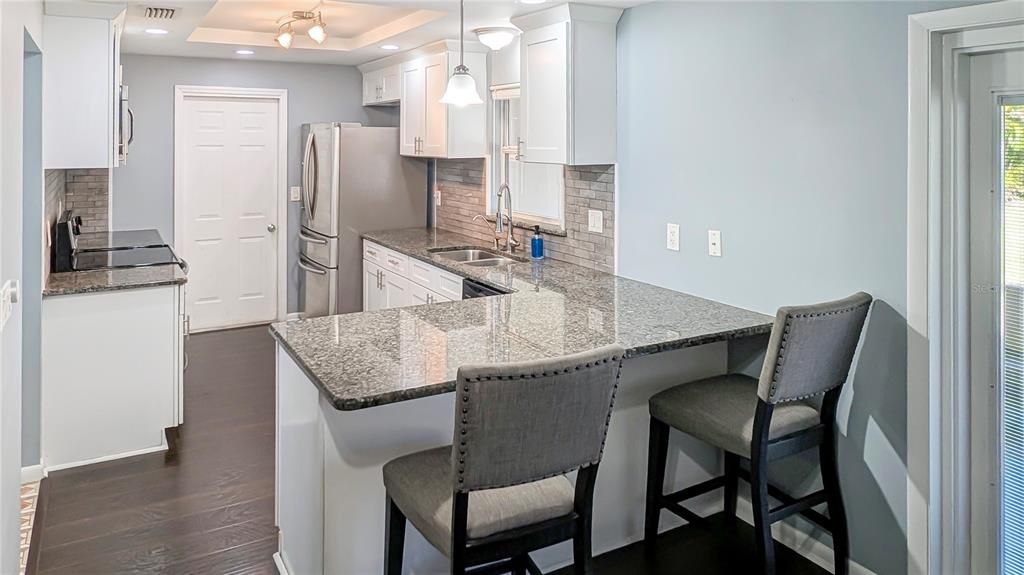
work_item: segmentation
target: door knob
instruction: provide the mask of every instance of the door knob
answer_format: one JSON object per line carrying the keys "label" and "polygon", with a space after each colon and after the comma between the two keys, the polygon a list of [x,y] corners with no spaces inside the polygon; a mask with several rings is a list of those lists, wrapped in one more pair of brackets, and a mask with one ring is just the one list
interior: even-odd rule
{"label": "door knob", "polygon": [[267,229],[270,232],[275,232],[276,230],[277,229],[275,224],[271,223],[272,224],[268,224]]}

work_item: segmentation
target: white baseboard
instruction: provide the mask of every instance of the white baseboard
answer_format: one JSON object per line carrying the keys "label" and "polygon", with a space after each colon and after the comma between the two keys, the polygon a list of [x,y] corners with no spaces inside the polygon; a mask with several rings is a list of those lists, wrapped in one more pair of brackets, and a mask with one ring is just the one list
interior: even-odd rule
{"label": "white baseboard", "polygon": [[[833,552],[831,546],[814,537],[808,532],[796,525],[793,519],[787,519],[772,525],[772,534],[776,542],[780,543],[831,573],[835,572],[834,568],[835,564]],[[753,525],[752,505],[749,500],[739,496],[737,504],[737,516],[749,524]],[[851,559],[849,563],[849,575],[875,575],[875,573]],[[816,528],[817,532],[828,536],[826,532]]]}
{"label": "white baseboard", "polygon": [[279,575],[290,575],[287,569],[281,556],[280,552],[275,552],[272,556]]}
{"label": "white baseboard", "polygon": [[21,484],[25,484],[39,481],[46,476],[43,466],[40,464],[28,466],[21,468]]}
{"label": "white baseboard", "polygon": [[45,474],[55,471],[77,467],[140,455],[158,452],[168,450],[168,445],[164,444],[143,449],[86,460],[45,466],[44,473]]}

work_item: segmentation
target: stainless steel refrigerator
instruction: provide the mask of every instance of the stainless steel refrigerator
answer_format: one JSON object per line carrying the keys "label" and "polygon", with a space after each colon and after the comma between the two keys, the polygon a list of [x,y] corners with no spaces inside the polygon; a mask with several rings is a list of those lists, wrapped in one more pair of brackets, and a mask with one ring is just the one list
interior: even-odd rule
{"label": "stainless steel refrigerator", "polygon": [[301,174],[303,208],[299,235],[300,309],[307,318],[360,311],[362,307],[362,258],[361,235],[365,231],[425,226],[427,221],[427,185],[426,162],[399,156],[399,128],[376,128],[337,123],[317,123],[302,125],[303,150]]}

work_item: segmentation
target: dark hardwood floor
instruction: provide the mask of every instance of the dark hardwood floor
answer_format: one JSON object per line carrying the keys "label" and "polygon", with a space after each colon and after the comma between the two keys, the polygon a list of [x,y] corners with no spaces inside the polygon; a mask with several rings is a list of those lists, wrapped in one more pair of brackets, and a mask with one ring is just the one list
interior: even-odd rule
{"label": "dark hardwood floor", "polygon": [[[186,422],[181,428],[177,455],[153,454],[54,473],[48,477],[39,515],[40,545],[33,556],[38,573],[79,575],[127,573],[202,574],[276,574],[271,555],[276,549],[274,518],[274,367],[273,342],[264,326],[191,336],[188,347],[190,361],[185,380]],[[640,543],[599,556],[594,562],[594,575],[654,575],[688,573],[699,575],[754,573],[752,528],[715,516],[710,530],[690,525],[662,535],[654,552],[648,554]],[[818,575],[827,573],[778,544],[779,574]]]}
{"label": "dark hardwood floor", "polygon": [[177,455],[153,454],[53,473],[48,477],[36,571],[44,574],[171,573],[177,574],[276,573],[271,556],[276,549],[276,529],[274,525],[274,368],[273,342],[265,326],[190,336],[188,344],[189,364],[185,381],[185,424],[181,427]]}

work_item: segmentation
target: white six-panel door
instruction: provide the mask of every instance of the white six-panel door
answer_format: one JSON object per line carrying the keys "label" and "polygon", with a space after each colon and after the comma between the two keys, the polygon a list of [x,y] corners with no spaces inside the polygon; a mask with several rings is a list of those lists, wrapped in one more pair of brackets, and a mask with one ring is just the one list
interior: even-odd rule
{"label": "white six-panel door", "polygon": [[277,187],[279,179],[279,145],[279,101],[272,99],[185,96],[177,112],[182,121],[177,123],[180,157],[176,158],[176,172],[182,180],[180,229],[175,230],[176,242],[190,266],[186,304],[191,316],[190,326],[193,331],[231,327],[272,321],[277,317],[278,256],[277,225]]}

